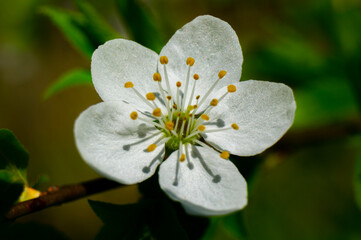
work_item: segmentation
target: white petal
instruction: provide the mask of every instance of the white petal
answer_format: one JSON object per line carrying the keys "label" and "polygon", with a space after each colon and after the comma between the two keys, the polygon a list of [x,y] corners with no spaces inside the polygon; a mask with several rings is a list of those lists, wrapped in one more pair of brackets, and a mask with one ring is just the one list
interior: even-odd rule
{"label": "white petal", "polygon": [[[191,22],[187,24],[177,31],[162,50],[160,54],[168,57],[169,63],[166,65],[171,87],[175,86],[177,81],[181,81],[183,90],[184,89],[188,66],[186,64],[187,57],[193,57],[195,62],[191,70],[191,77],[195,72],[200,76],[195,93],[195,96],[199,95],[204,96],[214,81],[218,79],[218,74],[221,69],[227,71],[226,76],[217,84],[218,88],[240,80],[242,67],[243,58],[241,49],[238,38],[235,32],[229,24],[217,18],[210,16],[201,16],[196,18]],[[164,78],[163,66],[159,64],[158,69]],[[195,80],[191,80],[190,87]]]}
{"label": "white petal", "polygon": [[129,81],[134,83],[134,86],[144,97],[147,92],[158,92],[157,84],[153,80],[153,75],[157,69],[157,63],[158,55],[153,51],[142,46],[135,42],[123,39],[116,39],[107,42],[99,47],[94,53],[92,57],[91,70],[93,82],[97,92],[104,101],[114,101],[123,100],[136,106],[141,109],[149,109],[149,107],[136,95],[132,89],[124,87],[124,84]]}
{"label": "white petal", "polygon": [[158,147],[152,152],[146,152],[146,147],[155,142],[161,135],[153,136],[160,131],[151,126],[138,120],[130,120],[130,113],[135,110],[128,104],[121,102],[103,102],[90,107],[81,114],[76,121],[74,129],[76,144],[81,155],[86,162],[98,172],[102,175],[113,180],[126,184],[131,184],[143,181],[153,175],[157,166],[162,161],[164,154],[164,144]]}
{"label": "white petal", "polygon": [[[193,146],[189,157],[194,166],[191,170],[187,165],[187,161],[181,162],[179,160],[178,151],[173,152],[165,162],[160,166],[159,175],[159,180],[161,188],[165,191],[170,198],[181,203],[185,209],[189,214],[206,216],[221,215],[233,212],[243,208],[247,203],[247,185],[244,179],[237,169],[231,161],[220,158],[219,153],[213,150],[200,147]],[[179,167],[177,182],[179,183],[176,186],[173,184],[176,176],[177,163]]]}
{"label": "white petal", "polygon": [[[239,130],[229,130],[204,134],[204,138],[208,143],[221,150],[227,150],[233,154],[241,156],[249,156],[257,154],[263,151],[277,142],[290,127],[293,123],[296,106],[292,90],[284,84],[261,81],[250,80],[234,84],[238,91],[229,94],[211,111],[209,124],[217,122],[219,124],[213,125],[208,125],[208,129],[220,127],[228,127],[233,123],[238,124]],[[226,92],[226,87],[218,91],[216,96],[219,96]]]}

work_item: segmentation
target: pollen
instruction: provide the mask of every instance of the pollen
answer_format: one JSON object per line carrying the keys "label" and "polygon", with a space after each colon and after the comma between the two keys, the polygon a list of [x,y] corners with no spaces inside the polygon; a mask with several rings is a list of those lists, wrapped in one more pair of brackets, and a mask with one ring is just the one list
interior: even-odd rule
{"label": "pollen", "polygon": [[125,88],[133,88],[134,86],[135,85],[131,82],[126,82],[124,85]]}
{"label": "pollen", "polygon": [[169,95],[168,94],[167,98],[169,101],[173,98]]}
{"label": "pollen", "polygon": [[182,83],[181,85],[181,82],[178,81],[176,84],[177,87],[181,87]]}
{"label": "pollen", "polygon": [[219,79],[221,79],[225,76],[227,72],[223,70],[221,70],[218,74]]}
{"label": "pollen", "polygon": [[194,104],[196,105],[193,105],[194,110],[195,109],[198,108],[198,105]]}
{"label": "pollen", "polygon": [[201,125],[197,127],[198,130],[202,132],[207,128],[203,125]]}
{"label": "pollen", "polygon": [[210,103],[211,106],[217,106],[218,102],[218,100],[216,99],[212,99]]}
{"label": "pollen", "polygon": [[210,119],[208,115],[206,114],[202,114],[201,117],[203,120],[208,121]]}
{"label": "pollen", "polygon": [[151,152],[155,150],[157,146],[156,144],[152,144],[148,146],[147,149],[148,152]]}
{"label": "pollen", "polygon": [[236,86],[234,85],[228,85],[227,88],[228,92],[232,93],[235,92],[236,92]]}
{"label": "pollen", "polygon": [[138,116],[138,113],[136,111],[132,111],[134,112],[131,112],[130,117],[132,120],[136,120]]}
{"label": "pollen", "polygon": [[155,99],[155,95],[154,94],[150,92],[151,93],[147,93],[146,96],[147,100],[152,101],[156,100]]}
{"label": "pollen", "polygon": [[158,73],[154,73],[153,76],[153,80],[155,81],[159,81],[160,83],[161,79],[161,75]]}
{"label": "pollen", "polygon": [[228,159],[230,155],[228,151],[222,151],[222,154],[221,152],[220,157],[224,159]]}
{"label": "pollen", "polygon": [[198,80],[199,79],[199,75],[198,74],[194,74],[193,76],[194,80]]}
{"label": "pollen", "polygon": [[190,57],[188,57],[186,61],[186,64],[190,66],[193,66],[195,62],[194,58]]}
{"label": "pollen", "polygon": [[168,58],[165,56],[161,56],[160,59],[160,63],[163,64],[167,64],[168,62]]}
{"label": "pollen", "polygon": [[171,130],[175,129],[174,128],[174,123],[172,121],[168,121],[168,123],[167,121],[165,125],[166,129]]}
{"label": "pollen", "polygon": [[187,110],[189,112],[193,110],[194,108],[192,105],[188,105]]}
{"label": "pollen", "polygon": [[181,154],[179,161],[182,162],[184,162],[186,158],[186,156],[183,152],[183,154]]}
{"label": "pollen", "polygon": [[239,128],[239,126],[235,123],[234,122],[231,126],[234,130],[238,130]]}
{"label": "pollen", "polygon": [[197,101],[200,97],[200,95],[197,95],[196,98]]}
{"label": "pollen", "polygon": [[152,114],[154,115],[152,116],[159,117],[160,117],[162,113],[160,108],[156,108],[157,109],[154,109]]}

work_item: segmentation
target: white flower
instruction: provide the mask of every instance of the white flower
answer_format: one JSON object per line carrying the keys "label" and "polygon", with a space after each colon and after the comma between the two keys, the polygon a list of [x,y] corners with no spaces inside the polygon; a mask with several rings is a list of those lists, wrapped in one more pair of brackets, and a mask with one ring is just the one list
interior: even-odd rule
{"label": "white flower", "polygon": [[[162,50],[160,55],[132,41],[121,39],[112,40],[99,47],[93,54],[91,67],[94,86],[104,102],[91,106],[78,117],[75,124],[75,136],[77,147],[86,162],[101,174],[120,183],[129,184],[141,182],[153,175],[160,163],[159,182],[161,187],[170,198],[181,203],[188,213],[205,216],[226,214],[243,208],[247,203],[247,184],[232,162],[228,160],[229,154],[241,156],[250,156],[260,153],[272,145],[288,130],[294,120],[295,104],[292,90],[283,84],[252,80],[239,83],[243,59],[239,41],[234,31],[226,22],[211,16],[200,16],[177,31]],[[163,162],[165,154],[170,156]]]}

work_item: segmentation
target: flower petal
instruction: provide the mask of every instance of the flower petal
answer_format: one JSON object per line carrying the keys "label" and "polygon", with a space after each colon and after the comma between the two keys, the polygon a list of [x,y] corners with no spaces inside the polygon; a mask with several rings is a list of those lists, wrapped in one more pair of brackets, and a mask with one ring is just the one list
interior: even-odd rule
{"label": "flower petal", "polygon": [[[217,126],[228,127],[234,122],[239,126],[239,130],[229,130],[203,134],[205,141],[220,150],[228,150],[230,153],[241,156],[249,156],[257,154],[263,151],[277,142],[290,127],[293,123],[296,106],[292,90],[285,84],[262,81],[251,80],[234,84],[237,88],[237,92],[229,94],[211,111],[208,129],[217,128]],[[228,91],[224,88],[218,91],[216,95],[218,97]],[[212,126],[212,122],[217,123]]]}
{"label": "flower petal", "polygon": [[[240,80],[241,75],[243,58],[241,49],[238,38],[235,32],[229,24],[217,18],[208,15],[195,18],[193,21],[187,24],[177,31],[162,50],[159,56],[167,56],[169,61],[166,65],[171,87],[175,87],[177,81],[183,82],[182,90],[184,88],[187,71],[186,58],[193,57],[195,62],[191,70],[191,77],[196,72],[200,77],[197,83],[197,87],[194,96],[200,95],[204,96],[214,81],[218,79],[218,75],[219,71],[224,70],[228,72],[225,76],[216,86],[221,87]],[[159,64],[158,71],[164,76],[163,66]]]}
{"label": "flower petal", "polygon": [[160,131],[150,125],[143,123],[138,120],[130,120],[130,113],[135,110],[131,105],[121,102],[102,102],[88,108],[77,118],[74,129],[77,148],[85,161],[98,172],[102,175],[113,180],[126,184],[131,184],[143,181],[153,175],[157,166],[162,161],[164,154],[164,144],[158,147],[152,152],[146,151],[147,147],[158,139],[160,135],[154,136]]}
{"label": "flower petal", "polygon": [[104,101],[114,101],[123,100],[136,106],[141,109],[150,109],[135,93],[132,89],[123,87],[126,82],[133,82],[135,88],[144,96],[149,92],[158,92],[158,87],[152,78],[157,69],[157,63],[158,55],[153,51],[142,46],[135,42],[123,39],[116,39],[107,42],[96,49],[92,57],[91,70],[93,82],[97,92]]}
{"label": "flower petal", "polygon": [[[247,185],[244,179],[232,162],[221,158],[217,152],[203,147],[198,147],[192,146],[192,150],[189,155],[190,161],[193,165],[192,169],[188,168],[187,162],[179,162],[179,151],[173,152],[167,160],[160,166],[159,175],[159,180],[161,188],[165,191],[170,198],[181,203],[185,209],[189,214],[206,216],[221,215],[236,211],[243,208],[247,203]],[[178,167],[177,186],[173,185]]]}

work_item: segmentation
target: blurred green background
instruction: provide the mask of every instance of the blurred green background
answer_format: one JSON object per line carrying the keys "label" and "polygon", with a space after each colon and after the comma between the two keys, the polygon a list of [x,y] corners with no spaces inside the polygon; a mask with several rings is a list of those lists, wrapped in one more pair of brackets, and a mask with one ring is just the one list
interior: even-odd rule
{"label": "blurred green background", "polygon": [[[75,147],[73,133],[73,125],[76,118],[86,107],[101,101],[91,84],[80,82],[77,87],[69,88],[45,99],[44,95],[47,89],[67,72],[82,69],[86,79],[86,71],[90,66],[89,57],[94,47],[115,36],[133,39],[158,51],[176,30],[199,15],[209,14],[227,21],[237,32],[243,50],[244,58],[242,80],[258,79],[285,83],[294,89],[297,106],[296,117],[293,127],[280,142],[255,159],[247,158],[237,159],[241,166],[257,161],[251,174],[248,168],[238,168],[249,182],[249,205],[242,212],[223,217],[213,217],[203,239],[285,239],[361,239],[361,122],[359,113],[361,108],[361,2],[357,0],[319,0],[315,1],[257,0],[173,0],[149,0],[139,1],[153,21],[139,26],[143,31],[131,31],[138,25],[131,12],[122,8],[123,0],[87,1],[100,19],[87,16],[86,11],[72,1],[40,0],[0,1],[0,107],[1,111],[0,128],[10,128],[29,151],[30,157],[28,172],[30,181],[44,174],[50,179],[46,186],[76,183],[98,177],[81,159]],[[18,222],[35,221],[52,225],[72,239],[93,239],[102,224],[84,199],[20,218]],[[135,202],[141,197],[135,185],[90,197],[92,199],[122,204]],[[98,24],[106,27],[99,32],[86,32],[85,37],[74,30],[58,23],[73,24],[75,18],[80,29],[97,29]],[[74,19],[69,21],[60,14],[64,9],[74,15]],[[76,42],[65,35],[77,34]],[[97,41],[84,41],[90,36]],[[152,32],[154,26],[159,32]]]}

